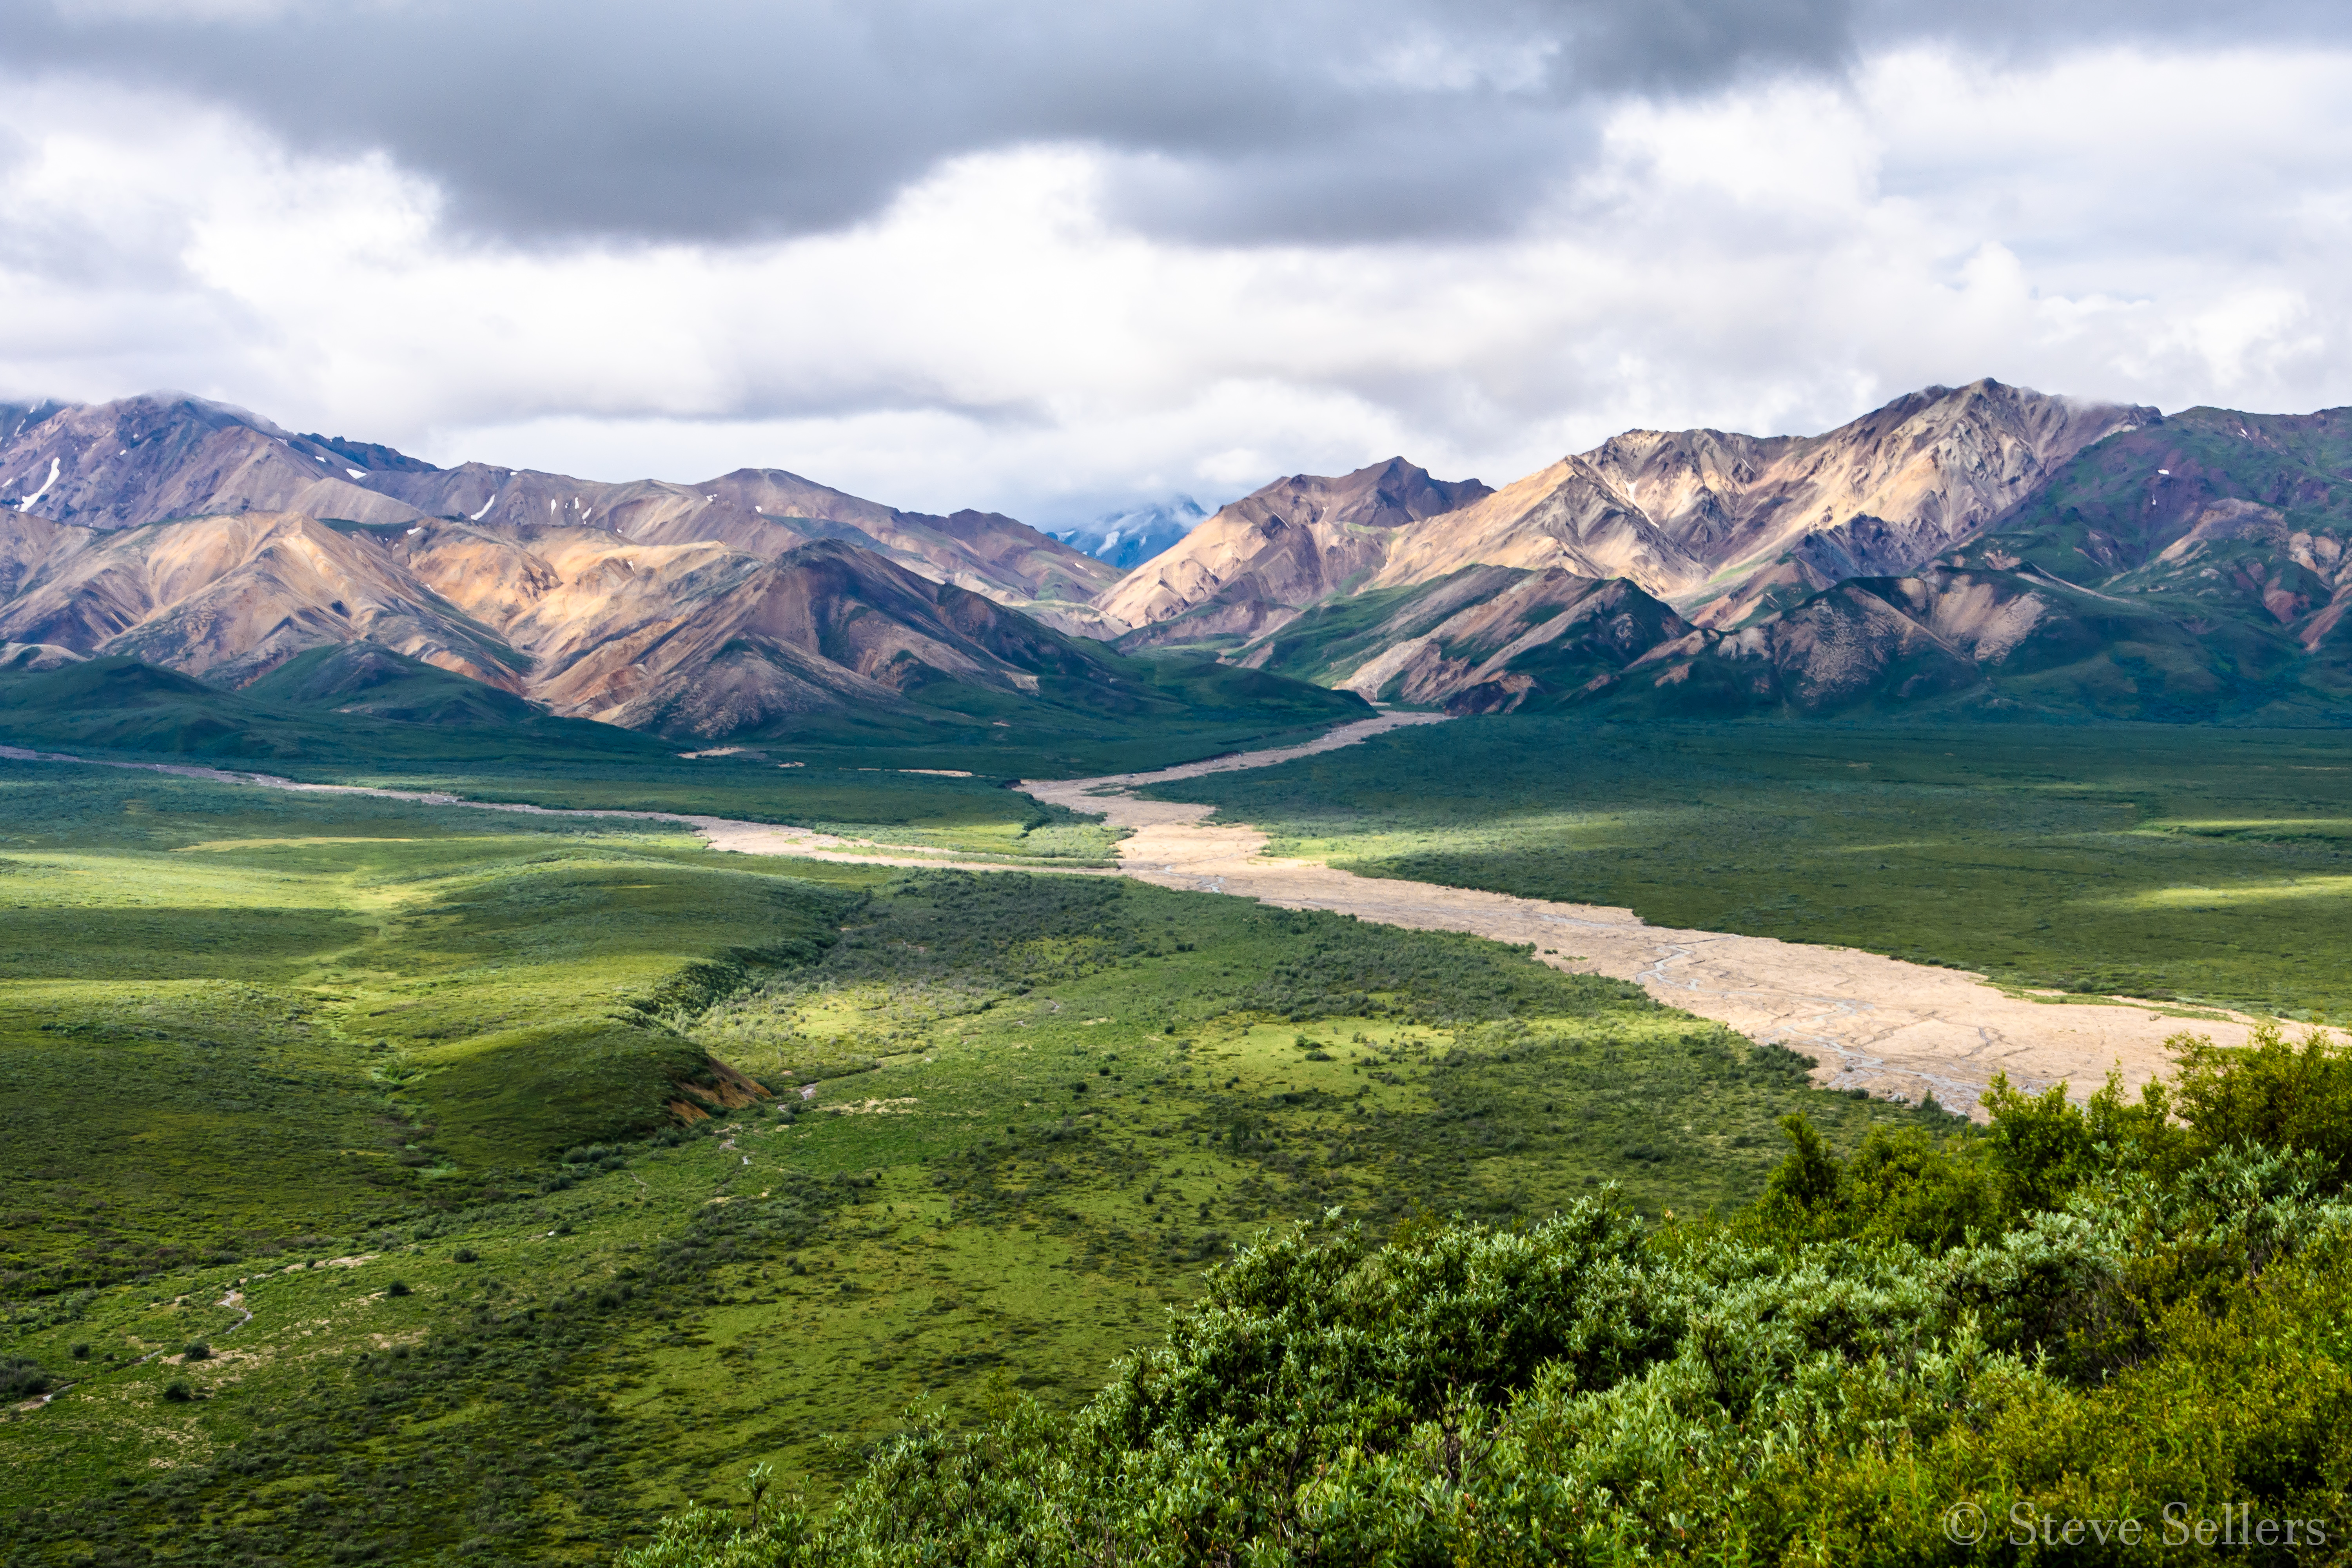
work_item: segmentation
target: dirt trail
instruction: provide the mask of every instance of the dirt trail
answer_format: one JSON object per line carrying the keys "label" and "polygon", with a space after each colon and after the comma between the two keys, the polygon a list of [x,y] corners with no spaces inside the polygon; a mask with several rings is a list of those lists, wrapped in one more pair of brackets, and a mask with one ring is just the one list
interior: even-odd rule
{"label": "dirt trail", "polygon": [[[2045,1004],[2007,994],[1973,975],[1844,949],[1647,925],[1628,910],[1544,900],[1350,874],[1315,861],[1263,858],[1265,835],[1245,825],[1208,825],[1209,805],[1137,800],[1133,788],[1277,763],[1356,743],[1396,728],[1444,721],[1438,713],[1387,713],[1333,730],[1309,744],[1227,756],[1150,773],[1020,784],[1024,793],[1129,829],[1116,873],[1037,867],[1065,874],[1121,874],[1169,888],[1227,893],[1286,907],[1324,910],[1412,929],[1455,931],[1534,947],[1554,967],[1636,981],[1661,1001],[1813,1057],[1821,1082],[1913,1100],[1930,1090],[1947,1107],[1969,1110],[1995,1071],[2027,1088],[2066,1079],[2081,1096],[2117,1067],[2133,1085],[2168,1068],[2164,1039],[2187,1028],[2231,1045],[2243,1043],[2252,1020],[2187,1021],[2141,1005]],[[593,816],[680,823],[719,849],[866,864],[997,871],[1025,868],[914,853],[858,854],[858,844],[808,830],[688,814],[578,811],[467,800],[448,795],[305,784],[267,774],[184,765],[109,763],[212,781],[310,793],[366,795],[427,804],[547,816]],[[0,759],[81,763],[81,758],[0,746]]]}
{"label": "dirt trail", "polygon": [[[245,1298],[236,1286],[230,1286],[216,1305],[236,1310],[242,1314],[237,1322],[220,1331],[221,1338],[250,1323],[254,1315],[253,1311],[244,1305]],[[79,1386],[89,1379],[86,1377],[59,1384],[35,1399],[22,1403],[16,1409],[26,1411],[46,1407],[66,1392]],[[173,1352],[162,1349],[152,1351],[118,1369],[100,1368],[92,1376],[111,1370],[126,1371]]]}
{"label": "dirt trail", "polygon": [[1233,757],[1155,773],[1022,784],[1029,794],[1133,830],[1118,849],[1124,874],[1166,887],[1229,893],[1286,907],[1324,910],[1403,927],[1463,931],[1512,943],[1532,943],[1554,967],[1634,980],[1661,1001],[1815,1058],[1820,1082],[1915,1100],[1927,1090],[1949,1109],[1970,1109],[1996,1070],[2030,1088],[2066,1079],[2079,1096],[2097,1087],[2112,1066],[2135,1085],[2169,1066],[2163,1040],[2184,1028],[2242,1044],[2252,1021],[2189,1022],[2139,1005],[2044,1004],[2007,994],[1975,976],[1850,950],[1724,933],[1651,927],[1628,910],[1550,901],[1350,874],[1315,861],[1264,858],[1265,835],[1248,826],[1207,824],[1212,806],[1135,799],[1133,788],[1286,761],[1440,715],[1390,714],[1333,731],[1314,746]]}

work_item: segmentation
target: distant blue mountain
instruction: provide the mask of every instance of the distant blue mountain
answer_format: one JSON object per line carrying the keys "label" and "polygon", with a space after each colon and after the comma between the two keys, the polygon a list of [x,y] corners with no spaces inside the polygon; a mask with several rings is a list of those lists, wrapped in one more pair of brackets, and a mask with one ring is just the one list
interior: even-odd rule
{"label": "distant blue mountain", "polygon": [[1092,522],[1048,531],[1055,539],[1123,570],[1130,570],[1165,552],[1211,514],[1190,496],[1178,495],[1160,503],[1104,516]]}

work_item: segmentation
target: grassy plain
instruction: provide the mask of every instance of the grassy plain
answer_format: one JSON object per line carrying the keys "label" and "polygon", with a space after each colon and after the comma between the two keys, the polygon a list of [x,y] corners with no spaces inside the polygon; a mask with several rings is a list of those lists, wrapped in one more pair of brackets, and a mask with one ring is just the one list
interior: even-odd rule
{"label": "grassy plain", "polygon": [[786,767],[763,752],[745,755],[674,758],[646,765],[529,769],[494,763],[422,770],[373,765],[292,771],[299,776],[407,791],[447,792],[472,800],[520,803],[570,810],[677,812],[782,824],[882,845],[930,850],[951,856],[1060,866],[1109,865],[1117,837],[1099,822],[1004,787],[1006,781],[969,773],[823,759]]}
{"label": "grassy plain", "polygon": [[[0,1155],[0,1348],[22,1393],[63,1392],[6,1413],[0,1534],[6,1562],[588,1562],[762,1458],[822,1496],[893,1431],[981,1419],[1019,1392],[1070,1406],[1146,1342],[1229,1244],[1269,1226],[1461,1211],[1498,1221],[1541,1215],[1612,1179],[1647,1212],[1747,1200],[1778,1154],[1773,1120],[1801,1108],[1842,1146],[1910,1111],[1810,1089],[1799,1059],[1656,1006],[1627,985],[1553,973],[1512,948],[1088,877],[927,873],[715,855],[647,824],[471,813],[360,797],[297,795],[108,769],[10,763],[0,776],[0,1082],[12,1119]],[[740,1105],[711,1054],[772,1085],[778,1103]]]}
{"label": "grassy plain", "polygon": [[351,693],[311,694],[302,679],[330,649],[298,658],[245,691],[218,690],[176,672],[112,658],[35,675],[0,675],[0,742],[110,761],[173,763],[261,771],[310,783],[353,784],[569,809],[679,812],[771,822],[959,857],[1056,865],[1106,865],[1113,837],[1098,823],[1005,788],[1016,778],[1155,767],[1224,750],[1292,742],[1366,710],[1351,697],[1220,668],[1213,679],[1181,661],[1124,660],[1166,701],[1150,712],[1062,713],[1066,725],[997,722],[991,708],[934,732],[900,724],[864,732],[851,715],[811,721],[793,741],[715,748],[537,713],[509,695],[379,651],[377,660],[410,671],[355,694],[374,706],[334,707]]}
{"label": "grassy plain", "polygon": [[1854,947],[1981,972],[2011,987],[2211,1002],[2310,1021],[2352,1019],[2352,978],[2342,934],[2352,926],[2352,733],[2323,730],[2255,731],[2145,726],[1931,728],[1741,723],[1616,726],[1586,720],[1509,716],[1407,730],[1273,769],[1192,779],[1155,793],[1217,803],[1222,816],[1267,828],[1271,853],[1316,857],[1362,873],[1633,909],[1652,922]]}

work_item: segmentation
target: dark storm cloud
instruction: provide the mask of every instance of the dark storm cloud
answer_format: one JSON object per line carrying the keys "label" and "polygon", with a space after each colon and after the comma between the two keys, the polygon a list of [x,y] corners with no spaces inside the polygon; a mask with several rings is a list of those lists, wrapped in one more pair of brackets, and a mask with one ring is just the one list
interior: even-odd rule
{"label": "dark storm cloud", "polygon": [[1948,38],[1993,58],[2009,58],[2083,44],[2138,43],[2158,47],[2308,42],[2341,42],[2352,38],[2352,11],[2336,0],[2236,0],[2222,5],[2209,0],[1974,0],[1958,6],[1946,0],[1870,0],[1856,8],[1856,33],[1863,43],[1925,37]]}
{"label": "dark storm cloud", "polygon": [[[832,229],[869,216],[944,158],[1026,143],[1081,142],[1127,154],[1114,210],[1148,230],[1223,237],[1318,240],[1466,233],[1507,223],[1543,182],[1573,171],[1597,106],[1624,93],[1675,94],[1763,70],[1837,71],[1864,43],[1951,29],[1985,47],[2209,26],[2213,9],[2168,4],[2069,8],[2006,1],[1967,8],[1839,0],[1205,0],[976,5],[965,0],[714,0],[663,5],[601,0],[368,0],[344,5],[197,0],[0,0],[6,69],[158,88],[236,109],[305,150],[336,153],[378,149],[441,186],[459,227],[514,241],[597,237],[725,240]],[[2331,26],[2336,7],[2272,5],[2261,26]]]}

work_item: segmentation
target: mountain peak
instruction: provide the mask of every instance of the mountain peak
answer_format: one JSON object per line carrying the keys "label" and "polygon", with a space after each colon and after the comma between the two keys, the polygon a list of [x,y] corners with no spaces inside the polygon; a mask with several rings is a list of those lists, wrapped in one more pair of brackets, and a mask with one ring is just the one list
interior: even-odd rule
{"label": "mountain peak", "polygon": [[1190,531],[1180,544],[1132,573],[1098,602],[1108,616],[1133,627],[1160,627],[1181,619],[1182,626],[1135,637],[1135,646],[1199,637],[1225,638],[1256,636],[1377,567],[1386,552],[1384,533],[1443,514],[1492,493],[1476,479],[1444,482],[1400,456],[1337,477],[1297,473],[1276,480],[1221,510]]}
{"label": "mountain peak", "polygon": [[1121,571],[1129,571],[1171,548],[1211,514],[1192,496],[1176,493],[1161,500],[1105,514],[1090,522],[1054,531],[1054,537]]}

